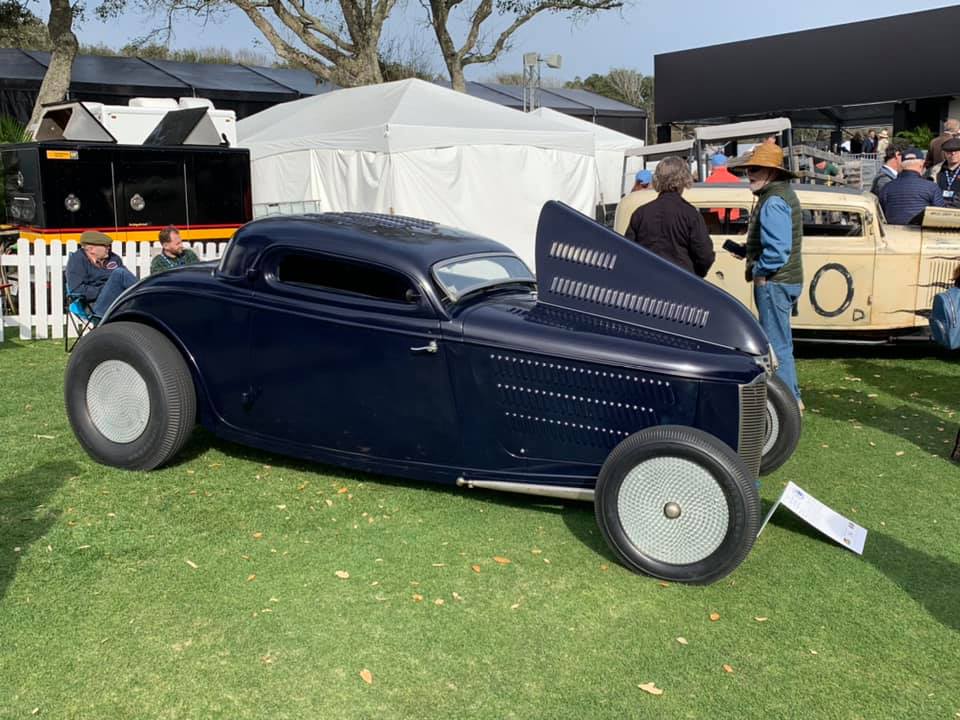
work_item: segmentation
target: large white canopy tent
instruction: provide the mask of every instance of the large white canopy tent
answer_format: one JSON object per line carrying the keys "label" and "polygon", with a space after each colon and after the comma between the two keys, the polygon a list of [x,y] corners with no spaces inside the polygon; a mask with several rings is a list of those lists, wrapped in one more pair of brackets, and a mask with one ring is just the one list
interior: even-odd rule
{"label": "large white canopy tent", "polygon": [[643,145],[643,141],[629,135],[547,108],[542,107],[532,112],[532,114],[572,129],[590,132],[594,138],[601,199],[604,204],[617,203],[625,192],[632,188],[636,171],[642,168],[642,162],[629,157],[624,164],[625,151]]}
{"label": "large white canopy tent", "polygon": [[533,267],[535,232],[540,209],[546,200],[559,200],[592,217],[598,197],[593,135],[417,79],[341,90],[278,105],[238,122],[239,145],[250,148],[255,215],[293,208],[320,211],[382,212],[425,218],[481,234],[507,244]]}

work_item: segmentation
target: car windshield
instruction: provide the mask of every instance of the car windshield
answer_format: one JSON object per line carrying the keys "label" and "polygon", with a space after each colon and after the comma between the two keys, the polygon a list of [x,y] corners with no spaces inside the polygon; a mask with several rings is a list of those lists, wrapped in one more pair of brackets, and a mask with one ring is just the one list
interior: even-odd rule
{"label": "car windshield", "polygon": [[478,290],[511,283],[535,283],[535,277],[519,258],[508,255],[483,255],[485,256],[458,257],[433,265],[433,275],[449,299],[454,302],[466,295]]}

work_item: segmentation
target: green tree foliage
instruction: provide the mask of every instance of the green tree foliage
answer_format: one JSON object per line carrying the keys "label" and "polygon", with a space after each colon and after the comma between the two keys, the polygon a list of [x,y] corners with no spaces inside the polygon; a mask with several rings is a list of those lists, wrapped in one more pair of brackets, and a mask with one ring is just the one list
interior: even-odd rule
{"label": "green tree foliage", "polygon": [[925,150],[929,149],[930,144],[936,135],[926,124],[910,130],[903,130],[897,133],[896,137],[905,139],[909,144],[921,149]]}
{"label": "green tree foliage", "polygon": [[9,47],[27,50],[51,50],[51,43],[47,29],[43,21],[17,0],[0,0],[0,47]]}
{"label": "green tree foliage", "polygon": [[578,77],[566,83],[566,87],[574,89],[583,89],[623,103],[644,109],[647,114],[647,142],[655,142],[655,97],[654,76],[644,75],[635,70],[624,68],[615,68],[604,74],[592,74],[584,79]]}

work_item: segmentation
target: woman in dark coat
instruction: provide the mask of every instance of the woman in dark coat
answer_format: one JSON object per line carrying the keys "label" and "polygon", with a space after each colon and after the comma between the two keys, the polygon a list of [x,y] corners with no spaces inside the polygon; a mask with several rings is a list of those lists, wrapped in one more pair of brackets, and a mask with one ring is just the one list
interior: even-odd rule
{"label": "woman in dark coat", "polygon": [[682,192],[693,185],[693,178],[685,160],[678,157],[668,157],[658,163],[654,172],[653,187],[659,194],[656,199],[636,209],[631,217],[625,236],[663,258],[701,277],[705,277],[715,259],[713,244],[701,213],[694,207],[682,198]]}

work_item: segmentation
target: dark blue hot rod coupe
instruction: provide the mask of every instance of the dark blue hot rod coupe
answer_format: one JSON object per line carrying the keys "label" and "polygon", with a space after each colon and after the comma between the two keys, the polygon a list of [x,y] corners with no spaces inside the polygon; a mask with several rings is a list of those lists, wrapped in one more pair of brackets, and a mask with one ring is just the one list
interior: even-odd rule
{"label": "dark blue hot rod coupe", "polygon": [[120,296],[97,329],[80,340],[67,365],[65,395],[70,422],[83,448],[101,464],[151,470],[176,456],[197,421],[220,437],[266,450],[375,473],[560,498],[593,500],[601,532],[624,565],[660,578],[701,583],[717,580],[737,567],[753,544],[761,520],[757,481],[766,445],[766,470],[786,461],[797,442],[799,413],[769,373],[774,360],[761,328],[740,302],[559,203],[548,203],[542,211],[536,240],[537,280],[512,251],[488,239],[411,218],[360,214],[330,214],[260,219],[240,228],[218,265],[204,264],[148,277]]}

